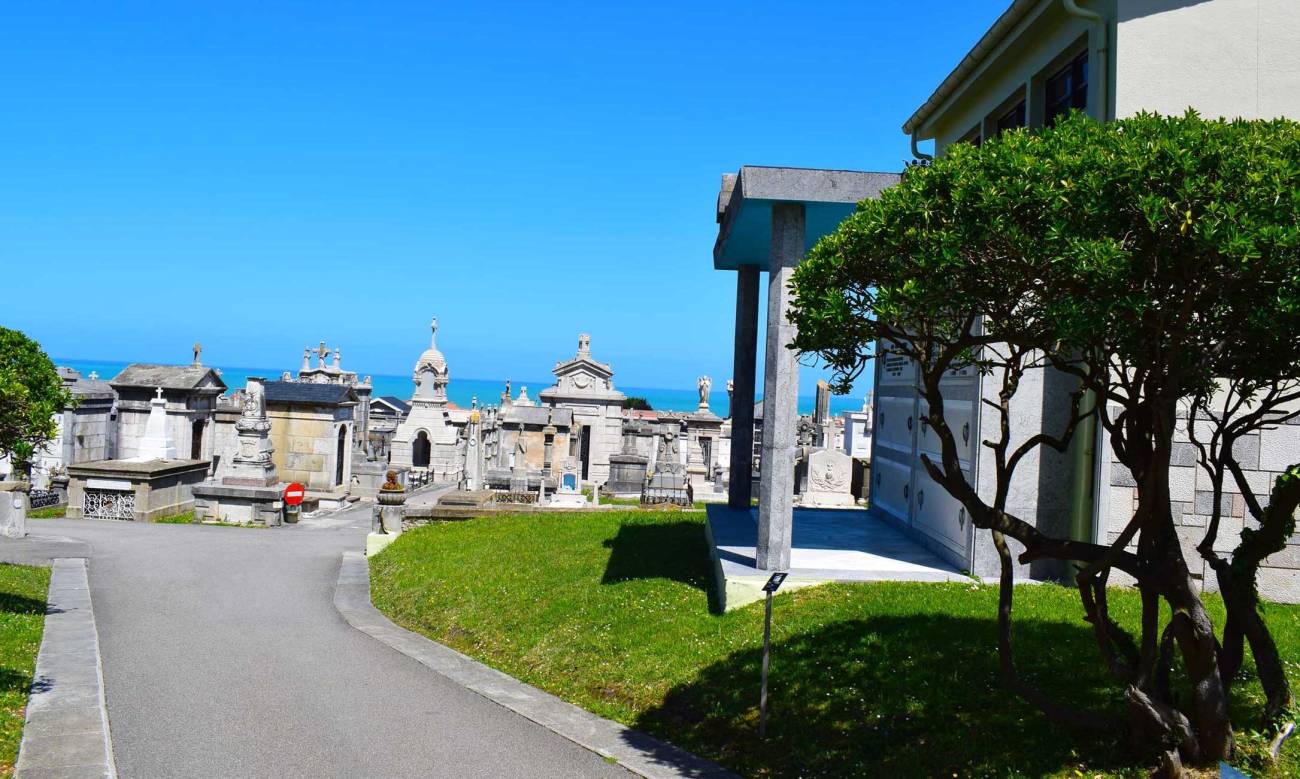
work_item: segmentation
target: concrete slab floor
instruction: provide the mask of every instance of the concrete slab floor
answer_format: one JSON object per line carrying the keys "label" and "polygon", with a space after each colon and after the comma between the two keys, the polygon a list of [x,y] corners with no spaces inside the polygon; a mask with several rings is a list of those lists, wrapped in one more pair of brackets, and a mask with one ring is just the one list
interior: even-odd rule
{"label": "concrete slab floor", "polygon": [[[884,521],[863,509],[848,510],[795,508],[793,514],[791,561],[784,589],[836,581],[962,581],[964,575]],[[757,514],[755,509],[735,509],[725,506],[708,506],[708,529],[718,588],[724,610],[735,608],[762,598],[761,586],[772,573],[756,567]]]}

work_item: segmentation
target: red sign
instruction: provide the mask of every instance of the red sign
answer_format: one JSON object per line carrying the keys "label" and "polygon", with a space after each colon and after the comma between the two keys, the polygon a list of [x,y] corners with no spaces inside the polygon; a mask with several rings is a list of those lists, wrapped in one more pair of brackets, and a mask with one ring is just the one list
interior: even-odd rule
{"label": "red sign", "polygon": [[303,502],[305,495],[305,489],[303,485],[295,482],[286,486],[283,495],[283,499],[284,503],[290,506],[295,506],[299,505]]}

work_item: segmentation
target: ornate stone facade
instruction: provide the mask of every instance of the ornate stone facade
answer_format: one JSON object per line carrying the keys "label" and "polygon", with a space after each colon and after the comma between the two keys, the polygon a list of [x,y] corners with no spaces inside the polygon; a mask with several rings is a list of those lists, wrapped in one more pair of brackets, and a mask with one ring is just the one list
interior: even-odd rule
{"label": "ornate stone facade", "polygon": [[622,429],[622,407],[626,396],[615,389],[612,379],[614,372],[610,365],[594,360],[590,347],[590,335],[579,334],[577,353],[573,358],[556,364],[553,370],[556,380],[555,385],[540,392],[540,400],[545,406],[568,409],[573,415],[571,434],[574,438],[576,451],[574,455],[580,464],[582,480],[603,485],[610,477],[610,456],[621,451]]}
{"label": "ornate stone facade", "polygon": [[415,393],[410,402],[410,412],[398,427],[392,441],[391,462],[395,466],[427,471],[434,482],[457,483],[463,478],[464,462],[460,449],[459,432],[451,420],[446,392],[450,377],[447,361],[437,346],[436,339],[438,325],[436,317],[431,323],[431,345],[417,359],[414,369]]}

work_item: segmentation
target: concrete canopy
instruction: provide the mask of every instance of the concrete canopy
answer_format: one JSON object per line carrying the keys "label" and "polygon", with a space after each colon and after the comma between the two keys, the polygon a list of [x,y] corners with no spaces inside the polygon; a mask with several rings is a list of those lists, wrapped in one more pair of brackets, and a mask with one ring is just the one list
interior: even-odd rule
{"label": "concrete canopy", "polygon": [[714,267],[720,270],[735,270],[746,264],[767,268],[770,260],[772,233],[772,207],[774,203],[801,203],[805,209],[805,251],[834,229],[854,211],[858,202],[878,195],[882,190],[899,182],[900,174],[836,170],[743,166],[737,174],[724,176],[718,203],[719,232],[714,249]]}

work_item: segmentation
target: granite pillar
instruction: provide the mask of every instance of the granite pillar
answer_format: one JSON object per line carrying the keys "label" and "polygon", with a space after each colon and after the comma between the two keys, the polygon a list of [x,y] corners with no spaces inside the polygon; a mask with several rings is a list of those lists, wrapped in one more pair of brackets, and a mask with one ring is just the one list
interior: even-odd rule
{"label": "granite pillar", "polygon": [[786,319],[792,295],[789,287],[794,269],[803,258],[805,242],[805,207],[798,203],[775,203],[772,207],[772,231],[769,276],[765,362],[764,415],[756,564],[762,570],[787,570],[790,562],[796,441],[798,374],[797,352],[787,348],[797,334],[797,328]]}
{"label": "granite pillar", "polygon": [[729,412],[731,419],[731,441],[729,471],[728,502],[731,507],[749,509],[752,495],[752,477],[753,421],[755,398],[759,272],[758,266],[744,265],[737,270],[736,314],[734,341],[732,392]]}

